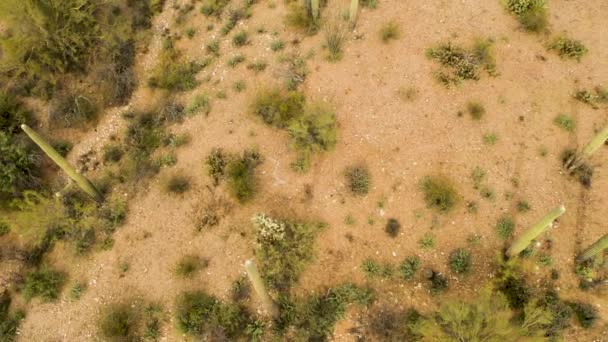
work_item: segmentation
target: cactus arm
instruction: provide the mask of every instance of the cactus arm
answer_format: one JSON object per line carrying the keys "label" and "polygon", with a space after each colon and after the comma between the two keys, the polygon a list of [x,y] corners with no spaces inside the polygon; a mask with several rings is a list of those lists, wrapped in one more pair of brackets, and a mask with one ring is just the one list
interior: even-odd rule
{"label": "cactus arm", "polygon": [[93,185],[88,179],[79,173],[47,142],[37,133],[26,125],[24,124],[20,126],[24,132],[34,141],[53,162],[57,165],[86,193],[97,201],[102,201],[102,195]]}
{"label": "cactus arm", "polygon": [[277,317],[279,312],[277,307],[268,294],[265,287],[262,279],[257,269],[252,260],[245,261],[245,266],[249,279],[253,286],[255,291],[259,297],[267,312],[273,317]]}
{"label": "cactus arm", "polygon": [[608,234],[605,234],[604,236],[599,239],[589,247],[579,256],[578,261],[581,262],[590,259],[599,253],[603,251],[608,248]]}
{"label": "cactus arm", "polygon": [[551,211],[546,215],[537,223],[533,226],[524,232],[511,246],[507,251],[507,256],[510,257],[516,256],[528,246],[531,242],[534,239],[549,228],[554,220],[561,216],[565,212],[565,208],[562,204],[562,206],[556,208]]}
{"label": "cactus arm", "polygon": [[311,0],[311,10],[314,23],[315,22],[317,21],[319,14],[319,0]]}
{"label": "cactus arm", "polygon": [[351,25],[354,26],[356,22],[358,11],[359,0],[351,0],[349,15],[349,20]]}
{"label": "cactus arm", "polygon": [[608,124],[604,129],[594,136],[592,140],[583,148],[582,152],[584,156],[588,157],[592,154],[604,144],[608,138]]}

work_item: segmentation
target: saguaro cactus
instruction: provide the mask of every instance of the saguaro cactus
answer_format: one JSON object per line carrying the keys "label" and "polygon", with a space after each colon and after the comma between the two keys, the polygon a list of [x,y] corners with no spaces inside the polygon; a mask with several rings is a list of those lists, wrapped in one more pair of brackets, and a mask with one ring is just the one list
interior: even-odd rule
{"label": "saguaro cactus", "polygon": [[244,265],[246,269],[249,278],[253,286],[255,291],[259,297],[267,312],[273,317],[277,317],[279,312],[278,308],[268,294],[265,287],[262,279],[257,269],[252,260],[247,260]]}
{"label": "saguaro cactus", "polygon": [[57,165],[85,192],[90,196],[97,201],[102,201],[102,196],[101,194],[88,179],[79,173],[47,142],[37,133],[26,125],[24,124],[20,126],[24,132],[34,141],[53,162]]}
{"label": "saguaro cactus", "polygon": [[358,11],[359,0],[351,0],[350,8],[349,13],[349,21],[351,25],[351,26],[355,27]]}
{"label": "saguaro cactus", "polygon": [[593,137],[593,139],[581,150],[571,156],[565,163],[565,167],[570,173],[582,165],[584,161],[588,158],[604,144],[608,138],[608,124],[606,127]]}
{"label": "saguaro cactus", "polygon": [[507,256],[510,257],[516,256],[527,247],[531,242],[533,240],[550,227],[553,221],[562,215],[565,211],[565,207],[563,205],[556,208],[551,211],[546,215],[537,223],[522,234],[511,246],[507,251]]}
{"label": "saguaro cactus", "polygon": [[608,234],[605,234],[604,236],[599,239],[589,247],[578,257],[578,261],[581,262],[586,261],[586,260],[590,259],[599,253],[607,249],[608,249]]}
{"label": "saguaro cactus", "polygon": [[311,9],[313,21],[316,22],[318,18],[319,14],[319,0],[311,0]]}

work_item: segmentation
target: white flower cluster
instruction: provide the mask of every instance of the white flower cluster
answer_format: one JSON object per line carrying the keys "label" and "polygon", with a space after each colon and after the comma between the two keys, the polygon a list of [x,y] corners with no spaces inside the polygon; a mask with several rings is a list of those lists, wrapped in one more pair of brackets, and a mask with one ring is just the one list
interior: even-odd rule
{"label": "white flower cluster", "polygon": [[253,225],[257,230],[258,237],[262,240],[268,240],[275,241],[282,240],[285,235],[285,223],[267,216],[265,214],[259,213],[253,216],[251,220]]}

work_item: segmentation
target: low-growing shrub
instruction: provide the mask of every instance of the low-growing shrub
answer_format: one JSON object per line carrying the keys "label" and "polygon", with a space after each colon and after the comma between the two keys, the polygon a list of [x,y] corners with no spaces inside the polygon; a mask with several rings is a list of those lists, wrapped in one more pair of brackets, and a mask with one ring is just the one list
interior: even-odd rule
{"label": "low-growing shrub", "polygon": [[272,90],[264,90],[257,94],[252,105],[252,112],[263,120],[267,124],[280,128],[287,128],[293,119],[300,117],[303,113],[306,100],[304,94],[300,92],[285,92],[276,89]]}
{"label": "low-growing shrub", "polygon": [[13,136],[2,131],[0,134],[0,199],[18,196],[27,188],[36,188],[39,183],[39,153],[35,151],[31,145],[26,142],[26,140],[19,136]]}
{"label": "low-growing shrub", "polygon": [[386,43],[390,42],[391,40],[395,40],[399,38],[400,36],[400,32],[399,27],[396,21],[392,20],[382,25],[380,32],[380,37],[383,42]]}
{"label": "low-growing shrub", "polygon": [[587,303],[579,302],[568,302],[573,312],[579,323],[583,328],[588,329],[594,326],[595,322],[598,320],[599,316],[596,308],[592,305]]}
{"label": "low-growing shrub", "polygon": [[25,318],[25,312],[21,310],[17,310],[11,313],[10,311],[11,301],[11,297],[7,291],[3,291],[0,295],[0,341],[12,342],[16,340],[17,329],[22,319]]}
{"label": "low-growing shrub", "polygon": [[427,176],[422,180],[421,186],[424,193],[424,197],[427,207],[434,209],[442,213],[447,213],[454,207],[458,199],[456,191],[451,182],[447,178],[434,176]]}
{"label": "low-growing shrub", "polygon": [[197,73],[201,70],[202,65],[192,62],[184,62],[180,52],[172,47],[170,47],[163,50],[159,56],[157,65],[152,71],[152,75],[148,81],[149,87],[165,89],[173,91],[184,91],[194,89],[198,84],[196,77]]}
{"label": "low-growing shrub", "polygon": [[385,227],[385,231],[390,237],[395,238],[399,234],[401,227],[401,225],[398,220],[397,220],[393,218],[389,218]]}
{"label": "low-growing shrub", "polygon": [[507,10],[516,17],[524,29],[533,32],[540,32],[544,30],[548,24],[546,9],[545,0],[505,0],[505,5]]}
{"label": "low-growing shrub", "polygon": [[252,199],[258,189],[258,184],[254,172],[256,167],[262,163],[262,157],[257,151],[245,151],[240,158],[230,161],[226,167],[226,172],[228,179],[228,186],[232,195],[240,202],[244,203]]}
{"label": "low-growing shrub", "polygon": [[188,278],[193,276],[199,271],[204,268],[208,265],[208,260],[202,258],[197,255],[190,254],[188,255],[184,255],[179,261],[176,266],[175,270],[175,274],[180,277],[184,278]]}
{"label": "low-growing shrub", "polygon": [[191,186],[191,182],[190,177],[180,174],[175,174],[170,177],[167,182],[165,187],[168,192],[176,194],[182,194],[189,190]]}
{"label": "low-growing shrub", "polygon": [[399,273],[400,277],[406,280],[412,279],[419,268],[421,264],[420,258],[416,256],[407,256],[402,262],[399,267]]}
{"label": "low-growing shrub", "polygon": [[346,169],[345,174],[346,179],[348,188],[352,194],[360,196],[365,195],[369,192],[370,185],[371,181],[371,176],[368,170],[365,166],[353,166]]}
{"label": "low-growing shrub", "polygon": [[74,301],[80,299],[83,294],[86,290],[87,288],[87,284],[83,282],[77,282],[70,288],[69,293],[69,298]]}
{"label": "low-growing shrub", "polygon": [[25,108],[14,96],[1,90],[0,91],[0,132],[10,135],[20,133],[20,124],[26,124],[30,125],[32,122],[32,113]]}
{"label": "low-growing shrub", "polygon": [[217,16],[219,17],[222,13],[225,7],[229,4],[230,0],[204,0],[201,9],[201,13],[202,13],[206,16]]}
{"label": "low-growing shrub", "polygon": [[439,272],[435,271],[431,269],[425,269],[423,272],[426,279],[428,280],[429,290],[432,294],[437,294],[447,289],[449,284],[447,279],[444,275]]}
{"label": "low-growing shrub", "polygon": [[551,50],[556,51],[560,57],[565,57],[579,61],[588,51],[586,47],[579,41],[563,36],[561,36],[553,40],[554,41],[549,44],[548,49]]}
{"label": "low-growing shrub", "polygon": [[266,61],[262,60],[258,60],[253,62],[252,62],[247,65],[247,69],[255,71],[257,73],[264,71],[268,67],[268,63]]}
{"label": "low-growing shrub", "polygon": [[509,216],[504,216],[500,218],[499,219],[496,225],[496,230],[498,234],[501,239],[505,240],[511,237],[515,228],[515,223],[513,219]]}
{"label": "low-growing shrub", "polygon": [[95,119],[98,111],[97,106],[92,98],[81,94],[66,93],[68,94],[57,94],[51,102],[49,106],[49,121],[53,126],[68,127],[80,126]]}
{"label": "low-growing shrub", "polygon": [[426,233],[418,242],[419,246],[423,249],[433,249],[435,246],[435,240],[433,235],[429,233]]}
{"label": "low-growing shrub", "polygon": [[99,321],[100,334],[105,338],[111,341],[128,341],[136,339],[136,328],[138,318],[134,309],[130,305],[124,304],[114,304],[116,305],[111,305],[105,309]]}
{"label": "low-growing shrub", "polygon": [[232,42],[235,47],[241,47],[248,44],[249,42],[249,36],[247,32],[243,30],[242,30],[238,32],[233,36]]}
{"label": "low-growing shrub", "polygon": [[36,270],[26,275],[23,285],[21,290],[25,298],[29,300],[35,297],[41,297],[45,300],[49,301],[57,299],[65,282],[65,274],[50,268],[41,268],[43,269]]}
{"label": "low-growing shrub", "polygon": [[245,56],[241,54],[238,54],[231,57],[230,58],[227,62],[227,63],[230,67],[234,68],[239,64],[245,61]]}
{"label": "low-growing shrub", "polygon": [[271,44],[270,46],[271,50],[275,52],[280,51],[284,49],[285,44],[282,40],[278,39],[280,40],[274,40]]}
{"label": "low-growing shrub", "polygon": [[446,86],[453,84],[457,84],[464,80],[476,80],[480,79],[480,69],[484,69],[489,75],[496,75],[496,67],[494,58],[491,49],[491,42],[481,40],[476,42],[471,49],[467,49],[448,43],[441,44],[434,48],[428,49],[426,54],[428,58],[438,61],[442,67],[436,74],[437,79]]}
{"label": "low-growing shrub", "polygon": [[573,132],[574,131],[576,127],[576,123],[573,118],[566,114],[560,114],[554,119],[554,123],[559,127],[564,130],[569,132]]}
{"label": "low-growing shrub", "polygon": [[467,110],[473,120],[480,120],[484,115],[486,111],[482,104],[481,104],[477,102],[468,102],[466,106],[467,106]]}
{"label": "low-growing shrub", "polygon": [[471,255],[470,251],[462,248],[458,248],[451,252],[449,258],[449,266],[452,271],[456,273],[461,274],[467,273],[470,268],[471,264]]}
{"label": "low-growing shrub", "polygon": [[[312,15],[311,2],[309,1],[298,1],[294,2],[291,2],[288,7],[288,12],[286,16],[286,23],[290,26],[296,29],[303,31],[308,34],[316,34],[320,28],[320,24],[319,20],[314,20]],[[319,1],[319,8],[326,1]]]}
{"label": "low-growing shrub", "polygon": [[103,156],[102,156],[104,163],[115,163],[119,162],[122,158],[124,154],[124,150],[118,145],[108,145],[103,148]]}
{"label": "low-growing shrub", "polygon": [[367,259],[362,262],[361,268],[365,275],[369,277],[376,278],[374,277],[391,278],[394,274],[394,267],[389,263],[380,263],[372,259]]}
{"label": "low-growing shrub", "polygon": [[204,93],[196,95],[186,109],[186,113],[189,115],[193,115],[198,113],[202,113],[206,115],[210,113],[211,109],[211,105],[210,100],[208,95]]}
{"label": "low-growing shrub", "polygon": [[325,46],[328,52],[327,59],[330,61],[337,61],[341,59],[343,55],[343,44],[346,39],[346,35],[344,29],[338,25],[334,24],[328,26],[325,31]]}
{"label": "low-growing shrub", "polygon": [[218,148],[214,148],[207,158],[206,163],[208,167],[208,174],[212,177],[214,186],[219,185],[220,181],[224,178],[228,161],[228,156],[224,153],[222,149]]}

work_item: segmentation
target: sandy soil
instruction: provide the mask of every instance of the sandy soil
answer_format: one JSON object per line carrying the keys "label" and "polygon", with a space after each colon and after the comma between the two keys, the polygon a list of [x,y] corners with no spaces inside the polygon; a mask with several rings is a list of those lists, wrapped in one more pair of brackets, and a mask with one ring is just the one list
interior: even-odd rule
{"label": "sandy soil", "polygon": [[[228,38],[222,38],[222,60],[199,74],[201,81],[210,74],[212,81],[179,96],[186,103],[198,91],[226,90],[228,99],[214,99],[211,115],[192,117],[172,130],[191,133],[192,143],[177,151],[178,162],[174,170],[184,170],[194,179],[195,189],[182,197],[169,197],[158,184],[173,170],[165,170],[130,201],[127,223],[116,233],[114,249],[82,258],[59,246],[49,258],[57,267],[69,270],[71,281],[84,280],[90,285],[80,301],[72,302],[65,298],[53,303],[32,302],[18,335],[21,341],[96,341],[96,319],[103,305],[129,295],[163,303],[167,312],[163,341],[189,340],[175,329],[171,313],[176,295],[184,289],[199,288],[226,299],[231,283],[243,273],[243,261],[253,256],[254,236],[249,220],[254,212],[293,213],[299,217],[321,219],[330,225],[317,239],[317,260],[304,272],[296,291],[308,292],[349,280],[366,283],[359,266],[366,257],[398,263],[407,255],[418,254],[425,264],[450,275],[450,288],[445,297],[472,297],[491,276],[491,262],[502,245],[493,228],[497,219],[507,212],[517,220],[516,234],[562,202],[569,211],[545,237],[553,240],[551,257],[561,276],[557,283],[562,297],[583,299],[597,306],[604,321],[608,318],[608,301],[604,291],[581,292],[572,271],[574,253],[607,232],[608,194],[608,149],[593,156],[595,171],[592,189],[586,190],[563,174],[558,157],[563,148],[584,143],[608,121],[608,109],[594,110],[569,96],[579,86],[590,88],[608,80],[608,2],[593,0],[576,1],[550,0],[550,19],[552,32],[565,32],[583,41],[590,51],[580,63],[561,59],[545,50],[546,37],[523,33],[515,20],[504,12],[498,1],[416,1],[381,0],[378,9],[361,11],[355,34],[349,36],[342,60],[333,64],[324,59],[323,33],[310,37],[287,30],[281,20],[286,10],[280,0],[272,10],[264,2],[254,6],[251,19],[238,24],[250,31],[252,44],[237,50],[249,59],[233,70],[224,63],[235,51]],[[285,133],[268,127],[249,114],[246,108],[255,90],[275,82],[280,66],[269,47],[275,29],[286,43],[300,37],[299,47],[288,44],[288,50],[317,52],[308,63],[310,73],[302,88],[311,98],[332,104],[340,124],[339,141],[334,151],[316,156],[311,171],[303,175],[290,171],[289,164],[295,157]],[[218,227],[199,233],[194,228],[193,208],[212,197],[206,186],[211,183],[202,163],[213,147],[236,152],[255,145],[266,158],[260,169],[261,192],[251,204],[239,206]],[[431,77],[438,66],[424,56],[425,49],[448,39],[467,46],[476,38],[493,37],[499,75],[447,89]],[[144,81],[160,45],[158,35],[164,26],[178,33],[191,26],[198,30],[193,40],[182,38],[176,46],[193,59],[204,57],[205,44],[217,34],[220,22],[212,33],[205,30],[209,20],[195,10],[181,26],[172,25],[174,13],[170,5],[155,21],[155,37],[147,54],[138,57],[141,85],[128,106],[135,108],[145,106],[162,94],[147,88]],[[380,293],[380,304],[429,312],[438,302],[419,282],[376,281],[370,283]],[[428,174],[446,174],[454,181],[462,198],[457,210],[448,215],[438,215],[425,208],[418,182]],[[119,134],[124,127],[119,108],[109,110],[95,130],[84,136],[71,154],[72,159],[91,148],[100,149],[111,134]],[[452,248],[466,246],[469,234],[482,234],[481,244],[473,250],[473,273],[457,278],[447,271],[447,257]],[[345,189],[343,169],[355,163],[365,163],[373,175],[371,194],[363,198],[352,198]],[[172,271],[179,257],[192,252],[210,259],[210,267],[190,281],[178,280]],[[496,192],[496,201],[483,200],[473,188],[470,172],[477,165],[488,172],[488,183]],[[381,25],[392,18],[401,26],[401,38],[385,46],[377,36]],[[608,341],[606,325],[588,334],[573,328],[566,341]],[[355,341],[348,330],[357,324],[357,312],[352,311],[337,327],[334,341]],[[471,99],[483,103],[487,112],[480,123],[458,114]],[[577,130],[569,135],[553,124],[553,117],[565,111],[577,119]],[[389,216],[403,223],[400,236],[391,240],[382,230]],[[437,248],[430,251],[421,251],[416,242],[430,230],[436,235]],[[266,58],[270,68],[257,76],[245,66],[255,58]],[[399,99],[398,88],[416,86],[419,97],[408,103]],[[340,1],[326,10],[326,19],[348,7],[347,1]],[[519,214],[514,205],[523,198],[533,206],[531,212]],[[484,145],[482,135],[494,131],[499,138],[495,146]],[[464,205],[468,199],[479,202],[478,215],[468,214]],[[233,81],[245,79],[248,89],[240,94],[231,90]],[[538,282],[548,275],[548,267],[531,270]],[[118,263],[129,262],[130,270],[120,278]],[[314,198],[305,201],[305,186],[312,185]],[[356,218],[354,226],[343,223],[347,214]],[[266,34],[253,33],[258,26],[265,26]],[[542,158],[538,151],[543,146],[549,153]],[[513,187],[512,178],[518,178],[520,187]],[[358,33],[363,39],[351,39]]]}

